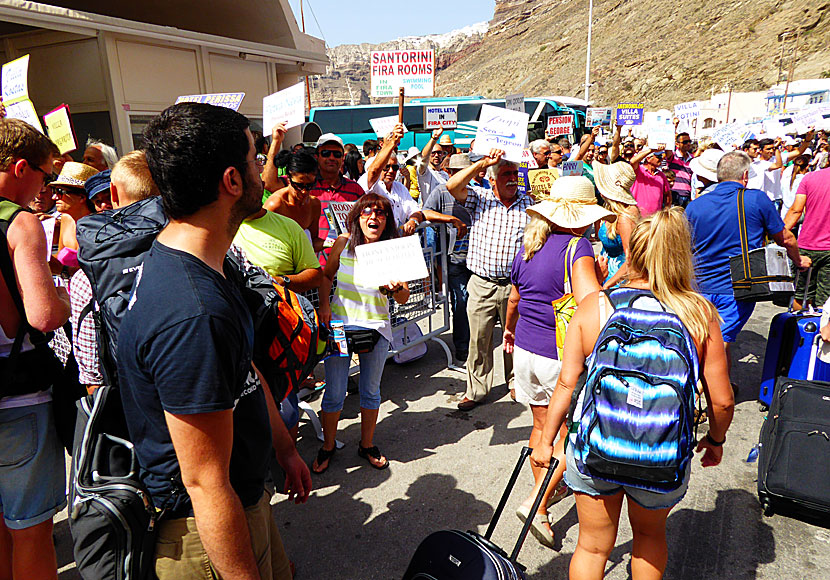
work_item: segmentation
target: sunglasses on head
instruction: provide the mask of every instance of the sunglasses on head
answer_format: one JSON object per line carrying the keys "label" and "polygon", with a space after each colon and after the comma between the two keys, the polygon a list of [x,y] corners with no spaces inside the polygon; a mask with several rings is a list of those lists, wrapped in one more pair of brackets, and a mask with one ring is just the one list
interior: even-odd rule
{"label": "sunglasses on head", "polygon": [[296,182],[289,178],[289,181],[292,187],[298,190],[309,191],[314,188],[314,183],[302,183]]}
{"label": "sunglasses on head", "polygon": [[394,171],[398,171],[400,167],[400,165],[396,164],[389,164],[384,167],[384,171],[388,171],[390,170]]}
{"label": "sunglasses on head", "polygon": [[361,215],[365,217],[369,217],[373,214],[377,217],[386,217],[386,213],[383,209],[376,207],[366,206],[361,211]]}
{"label": "sunglasses on head", "polygon": [[333,157],[339,159],[343,157],[343,152],[338,150],[319,150],[319,155],[324,158]]}

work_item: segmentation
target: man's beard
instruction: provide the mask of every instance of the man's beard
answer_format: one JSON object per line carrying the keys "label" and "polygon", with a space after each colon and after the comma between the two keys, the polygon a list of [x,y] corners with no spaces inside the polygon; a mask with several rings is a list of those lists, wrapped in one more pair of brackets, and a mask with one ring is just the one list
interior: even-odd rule
{"label": "man's beard", "polygon": [[243,193],[231,209],[228,224],[229,233],[234,237],[243,220],[254,214],[262,209],[262,203],[263,189],[261,179],[258,186],[255,181],[249,180],[246,174],[243,174]]}

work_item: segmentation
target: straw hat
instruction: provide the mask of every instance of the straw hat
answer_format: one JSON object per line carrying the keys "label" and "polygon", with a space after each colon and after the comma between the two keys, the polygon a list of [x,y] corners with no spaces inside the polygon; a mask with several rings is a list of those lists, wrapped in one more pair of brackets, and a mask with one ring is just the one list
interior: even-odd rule
{"label": "straw hat", "polygon": [[713,182],[718,182],[717,171],[717,167],[720,160],[726,153],[720,149],[710,148],[703,151],[700,156],[693,158],[689,163],[690,168],[694,174]]}
{"label": "straw hat", "polygon": [[468,154],[464,153],[459,154],[454,154],[450,157],[448,167],[450,169],[464,169],[471,166],[472,164]]}
{"label": "straw hat", "polygon": [[528,214],[542,217],[562,228],[579,228],[587,226],[601,219],[612,221],[616,219],[616,215],[598,205],[592,184],[587,178],[580,176],[565,176],[556,180],[551,187],[549,196],[526,210]]}
{"label": "straw hat", "polygon": [[74,162],[65,162],[57,179],[50,184],[53,187],[58,186],[73,187],[83,189],[86,180],[90,177],[98,173],[98,170],[85,164]]}
{"label": "straw hat", "polygon": [[623,203],[627,205],[637,205],[635,198],[631,195],[630,190],[636,179],[636,175],[634,170],[628,162],[616,162],[610,165],[594,162],[592,166],[594,171],[594,180],[597,188],[602,196],[607,199]]}
{"label": "straw hat", "polygon": [[446,146],[452,146],[453,144],[451,137],[447,134],[442,134],[438,142],[439,145]]}

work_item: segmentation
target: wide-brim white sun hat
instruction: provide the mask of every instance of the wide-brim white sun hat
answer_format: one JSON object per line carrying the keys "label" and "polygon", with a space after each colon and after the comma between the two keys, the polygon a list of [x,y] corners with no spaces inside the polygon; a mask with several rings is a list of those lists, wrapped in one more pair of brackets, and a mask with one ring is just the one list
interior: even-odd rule
{"label": "wide-brim white sun hat", "polygon": [[689,163],[690,168],[693,173],[710,181],[714,182],[718,182],[717,173],[717,166],[721,158],[725,155],[724,151],[717,149],[711,148],[703,151],[701,155],[692,159]]}
{"label": "wide-brim white sun hat", "polygon": [[549,195],[540,202],[526,209],[528,215],[535,215],[546,219],[559,227],[567,229],[586,227],[602,219],[612,221],[616,219],[615,214],[598,205],[594,191],[594,187],[586,177],[578,176],[567,176],[558,178],[552,185]]}

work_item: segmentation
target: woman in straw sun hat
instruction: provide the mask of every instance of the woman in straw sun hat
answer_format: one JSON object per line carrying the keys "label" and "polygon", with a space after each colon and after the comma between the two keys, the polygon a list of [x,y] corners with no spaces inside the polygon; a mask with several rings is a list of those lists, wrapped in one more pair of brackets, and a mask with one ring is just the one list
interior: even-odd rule
{"label": "woman in straw sun hat", "polygon": [[[591,244],[582,235],[591,224],[601,219],[615,219],[614,215],[597,204],[593,186],[587,178],[579,176],[566,176],[554,181],[548,196],[526,210],[531,217],[525,229],[523,246],[513,261],[511,273],[512,288],[508,304],[504,335],[504,350],[513,353],[516,401],[530,405],[533,417],[533,426],[530,437],[530,447],[538,441],[545,423],[548,404],[561,367],[557,342],[563,342],[562,329],[558,329],[553,303],[572,292],[577,305],[587,294],[600,290]],[[567,495],[567,487],[559,486],[565,466],[562,460],[537,514],[533,514],[532,534],[545,546],[554,547],[554,541],[546,508]],[[535,487],[516,512],[523,521],[529,517],[533,501],[544,479],[544,471],[534,469]],[[565,454],[561,446],[558,450],[560,460]]]}
{"label": "woman in straw sun hat", "polygon": [[598,229],[597,234],[602,246],[601,256],[607,258],[608,274],[603,284],[603,288],[609,288],[617,285],[627,272],[627,268],[623,268],[628,254],[630,235],[640,216],[636,201],[629,191],[637,176],[629,163],[619,162],[608,165],[594,163],[594,178],[596,186],[603,198],[605,208],[611,211],[616,217],[616,221],[603,221]]}

